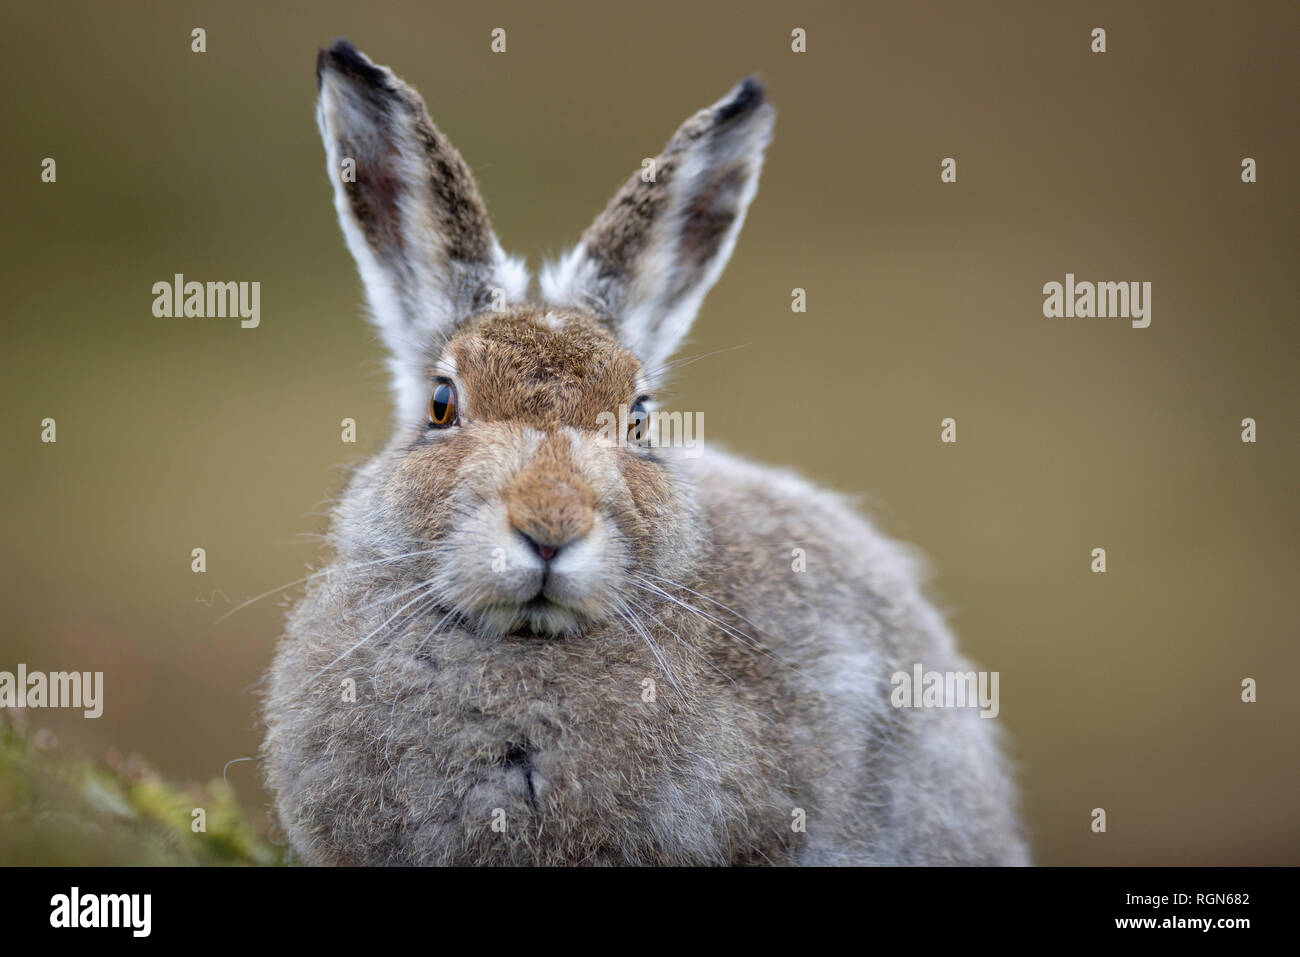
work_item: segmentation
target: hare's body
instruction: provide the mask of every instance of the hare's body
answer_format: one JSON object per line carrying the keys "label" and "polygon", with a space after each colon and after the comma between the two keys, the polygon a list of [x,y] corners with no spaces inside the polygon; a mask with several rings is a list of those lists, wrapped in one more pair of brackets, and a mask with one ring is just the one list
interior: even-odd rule
{"label": "hare's body", "polygon": [[337,186],[339,213],[393,356],[399,419],[393,442],[357,473],[334,514],[334,563],[313,577],[274,663],[267,705],[266,775],[293,847],[309,863],[459,864],[1022,863],[1027,857],[994,727],[973,708],[895,708],[890,678],[900,671],[969,672],[942,620],[922,596],[914,562],[839,499],[789,474],[749,464],[711,448],[694,458],[600,433],[601,417],[642,401],[727,258],[754,190],[772,113],[752,82],[688,122],[660,156],[655,183],[634,177],[532,301],[520,290],[520,270],[500,252],[468,173],[408,87],[343,43],[322,56],[322,127],[330,158],[357,157],[358,181]]}
{"label": "hare's body", "polygon": [[[491,644],[460,628],[427,638],[436,619],[427,616],[353,652],[340,674],[356,677],[356,704],[341,705],[338,679],[305,696],[298,685],[382,624],[401,599],[378,603],[406,586],[397,569],[377,581],[372,567],[322,576],[295,614],[276,666],[271,702],[278,719],[268,743],[270,775],[294,847],[311,863],[384,864],[504,863],[701,864],[743,863],[866,864],[1024,863],[1026,854],[1015,824],[1015,799],[995,743],[995,724],[970,710],[910,710],[891,707],[889,676],[920,661],[933,670],[967,670],[942,622],[918,592],[912,560],[898,545],[880,536],[838,498],[786,475],[714,453],[694,462],[707,537],[696,572],[667,598],[644,590],[640,619],[663,658],[662,664],[630,624],[617,620],[574,641],[544,642],[526,638]],[[806,549],[807,571],[793,572],[791,552]],[[665,673],[691,682],[689,696],[676,692]],[[366,492],[353,491],[343,508],[365,508]],[[376,606],[362,616],[353,608],[359,591]],[[374,560],[373,552],[340,555],[340,562]],[[648,676],[656,681],[655,702],[644,702]],[[806,814],[806,832],[794,831],[797,809]],[[492,831],[496,808],[505,830]]]}

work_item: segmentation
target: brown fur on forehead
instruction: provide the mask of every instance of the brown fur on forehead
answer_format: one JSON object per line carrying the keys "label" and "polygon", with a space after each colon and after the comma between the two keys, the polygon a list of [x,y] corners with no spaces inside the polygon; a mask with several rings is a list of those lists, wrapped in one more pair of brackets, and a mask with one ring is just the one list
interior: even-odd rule
{"label": "brown fur on forehead", "polygon": [[619,344],[605,326],[592,317],[572,311],[548,310],[530,307],[474,318],[450,341],[445,351],[456,364],[456,371],[467,394],[464,398],[470,420],[523,422],[543,429],[564,426],[595,430],[601,412],[617,413],[618,405],[633,403],[642,368],[639,360]]}

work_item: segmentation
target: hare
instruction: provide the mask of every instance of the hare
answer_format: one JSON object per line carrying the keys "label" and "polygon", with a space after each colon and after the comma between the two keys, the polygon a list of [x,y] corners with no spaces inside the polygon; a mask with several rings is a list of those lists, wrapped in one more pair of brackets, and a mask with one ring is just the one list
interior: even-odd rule
{"label": "hare", "polygon": [[276,653],[266,692],[264,766],[279,820],[299,860],[311,864],[463,865],[1020,864],[1029,858],[995,724],[970,708],[897,708],[893,676],[914,669],[967,672],[945,622],[922,594],[919,563],[838,497],[799,478],[701,445],[698,456],[645,441],[657,381],[731,254],[755,190],[775,116],[760,83],[750,78],[678,129],[647,175],[638,170],[561,261],[544,268],[534,295],[523,264],[503,253],[467,165],[432,122],[417,92],[343,40],[318,55],[319,121],[344,238],[358,265],[376,326],[389,352],[397,426],[387,446],[355,472],[332,517],[333,563],[312,575]]}

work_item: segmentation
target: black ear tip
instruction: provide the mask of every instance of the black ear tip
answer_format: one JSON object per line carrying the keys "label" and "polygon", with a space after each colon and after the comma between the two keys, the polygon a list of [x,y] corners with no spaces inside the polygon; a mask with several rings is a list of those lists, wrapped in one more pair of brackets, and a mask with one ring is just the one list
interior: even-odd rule
{"label": "black ear tip", "polygon": [[718,122],[724,122],[733,118],[753,111],[767,101],[765,87],[756,75],[750,75],[742,80],[734,89],[731,97],[719,107],[717,117]]}
{"label": "black ear tip", "polygon": [[331,70],[352,79],[371,86],[383,84],[385,77],[385,71],[373,63],[346,38],[338,38],[328,48],[319,50],[317,60],[317,83],[319,88],[324,70]]}

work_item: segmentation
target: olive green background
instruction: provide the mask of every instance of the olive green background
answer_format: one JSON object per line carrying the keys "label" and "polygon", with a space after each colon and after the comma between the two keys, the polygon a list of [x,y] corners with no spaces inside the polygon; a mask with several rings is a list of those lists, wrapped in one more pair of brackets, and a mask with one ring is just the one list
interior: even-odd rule
{"label": "olive green background", "polygon": [[[762,74],[780,114],[760,189],[734,256],[682,356],[742,346],[683,367],[671,405],[705,412],[706,438],[860,496],[889,532],[921,546],[933,563],[935,592],[970,655],[1001,676],[1001,717],[1012,738],[1037,860],[1043,864],[1300,863],[1297,665],[1297,227],[1297,8],[1293,3],[485,4],[480,3],[68,3],[11,5],[2,38],[3,310],[0,602],[0,669],[105,671],[106,711],[98,722],[53,712],[29,715],[74,752],[140,752],[170,776],[208,780],[259,747],[254,684],[267,667],[287,599],[277,594],[213,625],[236,602],[297,578],[322,557],[316,538],[348,466],[382,441],[390,416],[380,346],[360,317],[361,289],[337,228],[313,114],[315,49],[343,35],[418,87],[436,120],[475,169],[503,244],[537,262],[571,244],[621,181],[661,147],[679,122],[753,70]],[[179,272],[192,279],[261,281],[261,328],[243,331],[236,320],[154,319],[151,286]],[[1152,281],[1152,324],[1043,318],[1041,287],[1070,271],[1081,279]],[[255,764],[229,768],[249,810],[265,820]],[[358,420],[359,445],[340,443],[341,418]],[[1109,53],[1089,52],[1092,27],[1107,28]],[[940,444],[939,421],[957,419],[959,443]],[[1259,703],[1239,702],[1244,676],[1259,680]],[[942,158],[957,158],[958,183],[939,183]],[[1107,548],[1109,572],[1090,573],[1090,550]],[[57,418],[58,444],[39,442],[43,417]],[[1242,157],[1258,160],[1258,184],[1240,182]],[[1092,808],[1108,809],[1108,833],[1090,833]],[[490,30],[507,29],[508,53],[489,52]],[[807,289],[807,314],[790,312],[791,288]],[[193,547],[207,548],[207,574],[189,571]],[[1258,444],[1239,441],[1245,416],[1258,420]],[[207,29],[207,53],[190,53],[192,27]],[[43,157],[57,159],[57,184],[39,181]],[[794,26],[808,30],[807,53],[789,51]]]}

